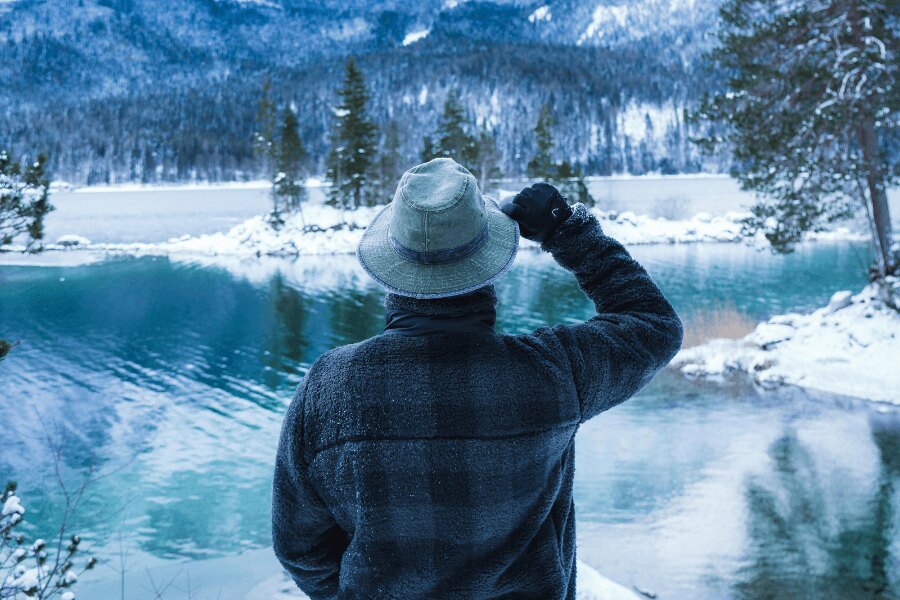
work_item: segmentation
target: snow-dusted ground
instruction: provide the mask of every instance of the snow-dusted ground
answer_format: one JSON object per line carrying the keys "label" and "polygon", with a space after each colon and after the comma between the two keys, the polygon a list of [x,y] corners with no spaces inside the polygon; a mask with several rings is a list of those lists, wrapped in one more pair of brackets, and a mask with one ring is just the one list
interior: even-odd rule
{"label": "snow-dusted ground", "polygon": [[[576,600],[642,600],[643,597],[623,586],[610,580],[585,563],[577,561]],[[299,600],[309,598],[301,593],[291,581],[284,575],[278,575],[268,579],[253,589],[247,596],[248,600],[262,598],[269,600]]]}
{"label": "snow-dusted ground", "polygon": [[[718,379],[737,373],[746,374],[766,389],[788,384],[815,389],[837,394],[900,405],[900,313],[885,305],[879,298],[874,285],[869,285],[856,295],[847,290],[834,294],[827,306],[806,315],[791,313],[774,317],[759,325],[751,334],[740,340],[722,339],[713,340],[699,346],[682,350],[671,364],[687,376]],[[900,278],[889,278],[896,297],[900,297]]]}
{"label": "snow-dusted ground", "polygon": [[[287,256],[353,253],[366,226],[382,207],[368,207],[346,212],[321,203],[304,206],[303,213],[289,216],[283,226],[276,230],[269,225],[265,216],[256,216],[224,232],[194,236],[187,235],[157,243],[96,243],[75,234],[67,234],[44,246],[49,251],[78,249],[124,254],[147,255],[185,254],[203,256],[231,255],[236,256]],[[625,212],[594,210],[606,233],[625,244],[659,244],[705,242],[736,242],[741,240],[739,220],[747,213],[729,212],[719,217],[700,212],[689,219],[673,220]],[[839,227],[831,231],[810,235],[808,239],[835,239],[860,240],[866,237],[845,227]],[[536,249],[537,244],[522,239],[522,247]]]}

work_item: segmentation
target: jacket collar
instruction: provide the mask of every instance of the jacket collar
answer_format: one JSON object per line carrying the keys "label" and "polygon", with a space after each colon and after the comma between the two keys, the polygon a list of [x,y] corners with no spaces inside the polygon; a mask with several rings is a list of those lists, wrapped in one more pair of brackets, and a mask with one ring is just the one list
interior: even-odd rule
{"label": "jacket collar", "polygon": [[442,333],[462,333],[493,332],[496,316],[497,297],[493,285],[488,285],[468,294],[436,299],[417,299],[388,292],[383,303],[386,309],[386,325],[384,333],[412,336]]}

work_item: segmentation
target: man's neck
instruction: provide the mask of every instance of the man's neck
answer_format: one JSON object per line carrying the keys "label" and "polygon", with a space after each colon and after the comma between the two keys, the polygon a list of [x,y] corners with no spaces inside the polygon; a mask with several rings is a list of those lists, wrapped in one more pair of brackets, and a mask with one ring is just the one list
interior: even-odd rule
{"label": "man's neck", "polygon": [[386,319],[385,333],[411,336],[426,335],[441,333],[491,333],[495,324],[497,299],[493,286],[489,285],[470,293],[446,298],[428,299],[417,299],[390,293],[385,297]]}

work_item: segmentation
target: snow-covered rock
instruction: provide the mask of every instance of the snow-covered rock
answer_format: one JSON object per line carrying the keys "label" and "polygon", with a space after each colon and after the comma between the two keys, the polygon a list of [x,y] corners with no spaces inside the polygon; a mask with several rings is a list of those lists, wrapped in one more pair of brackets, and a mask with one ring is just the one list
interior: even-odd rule
{"label": "snow-covered rock", "polygon": [[[788,384],[844,395],[900,405],[900,313],[885,304],[875,284],[871,284],[855,295],[847,291],[835,293],[827,306],[805,315],[793,313],[774,317],[759,325],[752,333],[740,340],[718,339],[680,351],[671,364],[687,376],[720,379],[739,373],[749,376],[763,388],[769,389]],[[887,286],[897,285],[897,278],[888,278]]]}
{"label": "snow-covered rock", "polygon": [[91,244],[90,240],[84,237],[73,234],[68,234],[61,236],[57,239],[56,244],[64,247],[87,246]]}

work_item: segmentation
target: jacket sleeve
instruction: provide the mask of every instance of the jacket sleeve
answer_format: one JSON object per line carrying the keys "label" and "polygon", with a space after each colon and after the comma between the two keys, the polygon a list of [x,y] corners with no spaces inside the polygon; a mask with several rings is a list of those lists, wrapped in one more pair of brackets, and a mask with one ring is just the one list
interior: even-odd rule
{"label": "jacket sleeve", "polygon": [[680,348],[683,336],[682,323],[675,311],[645,270],[620,243],[604,234],[596,217],[582,203],[573,205],[574,212],[541,247],[550,253],[560,265],[573,273],[580,287],[594,304],[597,314],[585,322],[573,325],[558,325],[549,329],[558,339],[571,366],[581,409],[581,423],[633,396],[668,364]]}
{"label": "jacket sleeve", "polygon": [[303,460],[302,443],[302,424],[303,406],[309,373],[294,396],[283,421],[275,463],[272,505],[272,533],[274,553],[298,586],[313,600],[329,599],[337,596],[341,558],[348,544],[348,536],[338,525],[329,510],[315,490],[309,478],[307,466]]}

